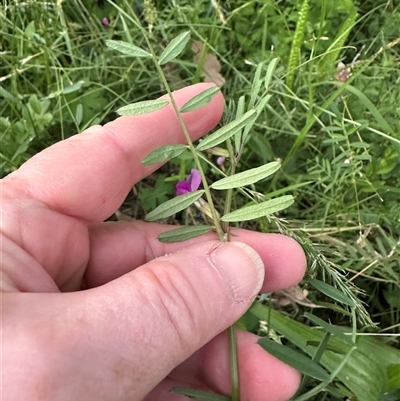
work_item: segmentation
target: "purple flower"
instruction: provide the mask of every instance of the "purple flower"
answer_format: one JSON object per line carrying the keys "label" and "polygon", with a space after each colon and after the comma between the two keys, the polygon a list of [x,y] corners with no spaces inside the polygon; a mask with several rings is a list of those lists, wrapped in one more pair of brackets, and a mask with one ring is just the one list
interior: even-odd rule
{"label": "purple flower", "polygon": [[110,25],[109,24],[109,22],[108,18],[104,17],[102,20],[102,24],[106,26]]}
{"label": "purple flower", "polygon": [[181,181],[179,181],[176,185],[176,194],[177,196],[185,194],[191,192],[196,191],[199,187],[201,183],[201,177],[200,172],[196,169],[192,169],[190,174],[185,180]]}
{"label": "purple flower", "polygon": [[223,156],[219,156],[216,161],[217,165],[221,166],[223,165],[225,161],[225,157]]}

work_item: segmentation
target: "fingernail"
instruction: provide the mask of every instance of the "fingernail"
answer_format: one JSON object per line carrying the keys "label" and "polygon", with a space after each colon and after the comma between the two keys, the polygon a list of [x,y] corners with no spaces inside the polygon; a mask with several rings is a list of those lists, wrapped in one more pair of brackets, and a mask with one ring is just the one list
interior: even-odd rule
{"label": "fingernail", "polygon": [[231,293],[232,299],[238,303],[247,302],[255,298],[263,285],[264,275],[264,265],[259,255],[249,246],[240,242],[229,242],[221,245],[210,254],[210,258],[213,265],[219,272]]}

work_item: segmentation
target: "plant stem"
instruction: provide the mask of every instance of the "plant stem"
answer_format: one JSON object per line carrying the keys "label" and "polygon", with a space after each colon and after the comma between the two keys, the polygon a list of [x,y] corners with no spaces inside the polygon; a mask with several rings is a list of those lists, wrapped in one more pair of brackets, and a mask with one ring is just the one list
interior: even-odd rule
{"label": "plant stem", "polygon": [[230,367],[231,372],[232,390],[232,401],[240,401],[240,391],[239,378],[238,365],[237,348],[237,344],[235,334],[234,326],[230,326],[228,330],[229,340]]}
{"label": "plant stem", "polygon": [[[234,151],[231,140],[227,140],[227,144],[230,160],[230,170],[228,175],[230,176],[235,174],[236,165],[236,161],[234,153]],[[228,189],[226,195],[224,211],[224,215],[230,212],[232,203],[233,191],[233,189]],[[223,222],[222,224],[222,228],[225,233],[228,233],[229,226],[229,222]]]}
{"label": "plant stem", "polygon": [[[232,388],[231,392],[232,394],[232,401],[240,401],[240,394],[239,371],[237,352],[237,344],[235,335],[234,326],[230,326],[228,330],[229,338],[229,345],[230,365]],[[230,163],[229,176],[235,174],[236,165],[236,161],[232,144],[231,140],[227,140],[227,145],[230,159]],[[224,215],[230,212],[231,208],[233,193],[233,189],[228,189],[226,195],[224,210]],[[222,225],[223,230],[227,235],[227,240],[229,240],[229,222],[223,222]]]}
{"label": "plant stem", "polygon": [[309,399],[317,394],[321,392],[329,385],[330,381],[326,381],[321,383],[308,392],[294,399],[294,401],[305,401]]}
{"label": "plant stem", "polygon": [[[217,215],[214,203],[211,194],[210,189],[200,162],[200,158],[193,144],[179,109],[174,99],[170,88],[153,48],[152,44],[148,38],[147,33],[135,16],[136,20],[136,24],[141,31],[147,43],[159,76],[168,94],[176,115],[183,131],[186,141],[193,156],[196,166],[200,173],[207,200],[210,207],[213,222],[219,238],[223,242],[228,241],[228,233],[229,223],[223,223],[223,228]],[[240,401],[240,392],[238,367],[237,348],[234,327],[230,326],[228,330],[229,340],[230,367],[231,371],[232,391],[232,401]],[[231,160],[230,175],[234,174],[236,165],[236,161],[234,157],[234,151],[231,142],[228,140],[228,148]],[[233,190],[228,190],[225,205],[225,213],[229,212],[231,207]]]}

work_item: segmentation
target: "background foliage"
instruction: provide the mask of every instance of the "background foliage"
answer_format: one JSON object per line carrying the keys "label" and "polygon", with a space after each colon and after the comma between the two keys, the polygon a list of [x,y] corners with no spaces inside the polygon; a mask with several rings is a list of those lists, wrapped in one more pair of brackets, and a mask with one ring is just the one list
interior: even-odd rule
{"label": "background foliage", "polygon": [[[114,110],[130,102],[155,98],[165,92],[150,61],[117,55],[105,46],[106,39],[124,40],[146,48],[143,38],[127,17],[134,10],[147,28],[159,53],[170,39],[189,28],[193,39],[203,45],[195,53],[188,47],[178,61],[166,64],[164,70],[173,90],[208,78],[225,80],[222,90],[227,100],[227,116],[233,115],[242,94],[248,102],[256,67],[262,62],[264,74],[272,59],[279,58],[269,89],[272,96],[252,131],[242,158],[243,168],[249,168],[280,159],[283,167],[274,179],[257,184],[254,189],[265,194],[294,194],[296,203],[275,219],[263,219],[248,227],[266,231],[281,231],[298,239],[309,256],[309,275],[302,285],[303,291],[271,295],[267,301],[282,313],[291,317],[293,324],[304,323],[311,329],[311,321],[302,315],[306,311],[337,325],[352,326],[350,310],[338,305],[335,298],[316,290],[307,280],[310,276],[328,282],[355,299],[359,334],[373,334],[392,347],[398,347],[400,295],[400,133],[399,48],[400,3],[395,0],[341,0],[334,2],[326,0],[233,0],[217,3],[203,0],[111,2],[104,0],[49,1],[4,1],[0,13],[0,171],[1,177],[13,171],[35,153],[94,124],[104,123],[116,117]],[[172,195],[174,183],[185,176],[191,167],[191,156],[185,153],[135,188],[122,208],[124,213],[139,218]],[[384,372],[391,385],[382,384],[375,399],[386,400],[395,399],[396,377]],[[322,396],[328,400],[356,394],[336,381]],[[194,223],[200,218],[190,210],[177,216],[175,221]],[[256,323],[249,317],[244,326],[249,327]],[[338,71],[339,61],[347,66]],[[276,331],[290,340],[290,334]],[[383,350],[371,347],[378,355]]]}

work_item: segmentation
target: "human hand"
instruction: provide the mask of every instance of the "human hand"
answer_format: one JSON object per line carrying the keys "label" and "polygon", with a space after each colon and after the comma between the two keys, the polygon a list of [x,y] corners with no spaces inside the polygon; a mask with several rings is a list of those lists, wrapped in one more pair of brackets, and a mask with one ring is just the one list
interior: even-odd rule
{"label": "human hand", "polygon": [[[232,243],[221,244],[213,233],[182,243],[162,244],[155,238],[169,227],[141,222],[102,222],[117,210],[134,184],[155,170],[156,166],[144,167],[140,161],[152,150],[164,144],[185,142],[173,109],[169,106],[153,113],[135,117],[121,117],[103,127],[95,126],[80,134],[52,146],[32,158],[19,169],[2,180],[1,201],[2,375],[2,393],[6,401],[21,400],[84,401],[95,400],[187,400],[184,396],[169,392],[173,386],[189,386],[230,394],[230,380],[226,329],[246,311],[258,292],[274,291],[292,286],[300,281],[305,271],[305,256],[299,245],[292,238],[233,229]],[[296,391],[300,378],[297,372],[269,355],[256,343],[257,336],[239,330],[237,334],[240,368],[242,400],[285,401]],[[208,132],[219,122],[223,109],[223,97],[220,93],[206,107],[183,115],[193,141]],[[181,105],[205,88],[206,84],[198,84],[175,92],[175,100]],[[83,279],[87,289],[81,291]]]}

